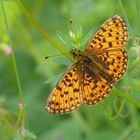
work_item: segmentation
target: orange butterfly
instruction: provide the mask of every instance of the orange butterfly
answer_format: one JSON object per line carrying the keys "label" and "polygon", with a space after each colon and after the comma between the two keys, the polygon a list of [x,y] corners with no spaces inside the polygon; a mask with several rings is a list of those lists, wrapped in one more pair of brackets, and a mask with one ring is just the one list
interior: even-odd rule
{"label": "orange butterfly", "polygon": [[126,24],[122,16],[116,15],[107,20],[97,31],[92,37],[86,47],[84,51],[76,50],[71,50],[70,54],[71,53],[76,60],[76,62],[69,68],[67,70],[57,83],[50,96],[47,103],[46,108],[49,113],[56,114],[62,114],[73,111],[79,107],[81,103],[86,103],[84,104],[92,105],[104,99],[109,93],[112,88],[113,84],[122,77],[126,70],[127,66],[127,61],[128,59],[126,51],[125,52],[124,47],[128,40],[128,33]]}

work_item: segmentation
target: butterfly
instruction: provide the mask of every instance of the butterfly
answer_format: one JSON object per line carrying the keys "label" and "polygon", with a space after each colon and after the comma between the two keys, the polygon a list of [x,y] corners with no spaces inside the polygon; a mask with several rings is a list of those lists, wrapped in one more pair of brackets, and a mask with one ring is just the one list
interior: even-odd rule
{"label": "butterfly", "polygon": [[50,95],[47,102],[46,109],[49,113],[54,114],[62,114],[74,111],[83,103],[85,104],[92,105],[104,99],[108,95],[112,88],[114,83],[122,77],[126,71],[128,58],[127,53],[124,48],[124,47],[128,41],[128,33],[127,26],[123,17],[116,14],[104,22],[91,38],[86,47],[84,51],[74,49],[70,51],[71,55],[77,60],[73,65],[69,67],[57,83]]}

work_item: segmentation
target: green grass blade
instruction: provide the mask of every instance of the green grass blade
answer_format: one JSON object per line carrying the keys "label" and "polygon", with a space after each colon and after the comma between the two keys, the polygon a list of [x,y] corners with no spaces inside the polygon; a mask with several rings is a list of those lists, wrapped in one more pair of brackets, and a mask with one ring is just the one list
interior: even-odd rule
{"label": "green grass blade", "polygon": [[[23,98],[23,94],[21,84],[19,75],[17,66],[16,61],[15,54],[14,53],[14,49],[12,43],[11,36],[7,20],[6,12],[4,6],[3,0],[0,0],[2,9],[3,16],[5,24],[7,34],[9,41],[9,43],[11,47],[12,51],[11,56],[12,54],[12,60],[14,68],[16,79],[19,92],[21,102],[22,102],[23,105],[24,103]],[[22,119],[20,118],[17,119],[22,121],[23,123],[25,120],[25,115],[26,117],[25,112],[24,106],[22,109],[22,114],[23,114],[22,118],[24,119],[21,120]],[[17,121],[16,127],[17,126],[18,126],[19,121]],[[28,126],[28,123],[27,124]]]}

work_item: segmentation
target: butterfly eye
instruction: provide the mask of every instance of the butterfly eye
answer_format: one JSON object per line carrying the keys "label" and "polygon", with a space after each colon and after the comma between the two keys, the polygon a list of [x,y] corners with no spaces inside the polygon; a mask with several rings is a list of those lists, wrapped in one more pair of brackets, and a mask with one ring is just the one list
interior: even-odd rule
{"label": "butterfly eye", "polygon": [[90,64],[92,62],[90,58],[86,57],[84,57],[83,60],[84,62]]}

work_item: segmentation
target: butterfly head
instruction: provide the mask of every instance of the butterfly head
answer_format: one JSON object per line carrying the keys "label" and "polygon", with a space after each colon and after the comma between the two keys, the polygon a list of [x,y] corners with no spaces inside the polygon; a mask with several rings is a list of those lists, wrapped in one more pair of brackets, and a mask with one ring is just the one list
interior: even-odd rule
{"label": "butterfly head", "polygon": [[73,57],[77,60],[80,60],[83,55],[83,52],[77,49],[72,49],[70,52]]}

